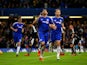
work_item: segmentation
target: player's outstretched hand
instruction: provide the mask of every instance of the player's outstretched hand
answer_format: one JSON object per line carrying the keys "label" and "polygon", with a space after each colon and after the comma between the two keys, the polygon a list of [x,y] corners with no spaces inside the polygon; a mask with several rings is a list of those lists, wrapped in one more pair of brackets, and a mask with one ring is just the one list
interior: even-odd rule
{"label": "player's outstretched hand", "polygon": [[56,29],[57,28],[55,24],[49,24],[50,28],[54,29],[55,31]]}
{"label": "player's outstretched hand", "polygon": [[14,29],[15,32],[19,31],[17,30],[19,29]]}

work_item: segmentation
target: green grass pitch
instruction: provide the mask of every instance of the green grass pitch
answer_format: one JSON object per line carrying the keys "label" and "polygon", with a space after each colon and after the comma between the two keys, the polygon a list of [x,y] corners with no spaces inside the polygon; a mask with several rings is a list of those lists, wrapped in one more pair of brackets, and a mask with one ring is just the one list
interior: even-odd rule
{"label": "green grass pitch", "polygon": [[1,55],[0,56],[0,65],[87,65],[87,53],[85,52],[86,53],[77,54],[77,56],[71,56],[71,54],[70,53],[66,53],[65,56],[61,56],[61,59],[60,60],[56,60],[56,53],[52,53],[46,52],[44,54],[44,61],[40,62],[42,61],[39,61],[39,56],[38,58],[37,53],[33,52],[32,51],[31,55],[26,57],[26,56],[23,55],[26,53],[21,52],[18,58],[17,56],[16,58],[15,53],[4,53]]}

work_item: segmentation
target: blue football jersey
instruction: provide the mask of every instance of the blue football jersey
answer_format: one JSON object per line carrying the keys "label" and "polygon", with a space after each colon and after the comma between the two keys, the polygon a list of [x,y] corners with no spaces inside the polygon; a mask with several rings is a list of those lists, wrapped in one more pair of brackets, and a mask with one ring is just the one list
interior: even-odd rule
{"label": "blue football jersey", "polygon": [[60,18],[55,17],[51,19],[54,21],[53,22],[57,27],[56,31],[55,29],[54,31],[61,32],[62,22],[64,21],[63,17],[58,17]]}
{"label": "blue football jersey", "polygon": [[38,30],[40,31],[47,32],[49,29],[49,24],[52,24],[52,22],[51,18],[47,17],[40,17],[38,20]]}
{"label": "blue football jersey", "polygon": [[22,34],[22,29],[24,25],[23,23],[16,22],[14,23],[13,23],[12,27],[15,29],[17,29],[17,32],[13,31],[13,34],[19,33],[17,34]]}

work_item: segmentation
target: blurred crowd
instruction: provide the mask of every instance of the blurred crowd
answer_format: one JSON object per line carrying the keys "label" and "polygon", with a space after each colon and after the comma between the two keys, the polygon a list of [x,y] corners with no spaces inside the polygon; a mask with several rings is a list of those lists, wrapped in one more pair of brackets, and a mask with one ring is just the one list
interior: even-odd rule
{"label": "blurred crowd", "polygon": [[[70,19],[64,21],[66,29],[65,32],[65,37],[64,46],[67,48],[71,47],[69,46],[70,44],[70,40],[69,29],[69,25],[72,24],[74,26],[75,30],[75,32],[79,35],[77,36],[81,36],[83,38],[83,42],[87,48],[87,21],[73,20],[75,19],[69,20]],[[15,46],[15,44],[12,37],[12,30],[10,28],[10,24],[11,26],[13,22],[10,21],[12,20],[1,20],[0,23],[0,48],[14,48]],[[26,43],[31,43],[29,42],[32,38],[36,38],[35,39],[33,46],[33,47],[37,48],[38,46],[38,37],[34,34],[38,32],[34,30],[36,29],[37,31],[37,26],[36,24],[33,28],[31,25],[31,21],[29,20],[24,20],[24,21],[26,24],[24,28],[25,28],[25,30],[23,34],[22,47],[24,48]]]}
{"label": "blurred crowd", "polygon": [[[65,34],[65,46],[68,46],[69,47],[70,42],[71,44],[70,39],[70,32],[69,25],[73,25],[75,34],[75,37],[73,38],[76,38],[76,43],[80,43],[79,40],[81,40],[82,45],[85,47],[87,47],[87,21],[75,20],[71,19],[73,20],[69,20],[67,23],[65,20],[65,25],[66,29]],[[74,43],[75,43],[75,42],[74,41]]]}
{"label": "blurred crowd", "polygon": [[0,0],[0,8],[86,8],[87,6],[87,0]]}

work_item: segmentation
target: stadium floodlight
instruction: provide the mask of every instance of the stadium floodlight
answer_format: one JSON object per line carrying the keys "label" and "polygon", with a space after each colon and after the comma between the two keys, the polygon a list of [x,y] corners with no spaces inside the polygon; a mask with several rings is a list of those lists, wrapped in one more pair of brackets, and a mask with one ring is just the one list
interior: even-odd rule
{"label": "stadium floodlight", "polygon": [[0,19],[8,19],[10,17],[8,16],[0,16]]}
{"label": "stadium floodlight", "polygon": [[35,17],[33,16],[22,16],[22,19],[33,19]]}
{"label": "stadium floodlight", "polygon": [[69,16],[69,18],[84,18],[81,16]]}
{"label": "stadium floodlight", "polygon": [[[33,19],[35,17],[33,16],[22,16],[22,19]],[[0,16],[0,19],[9,19],[9,16]]]}

